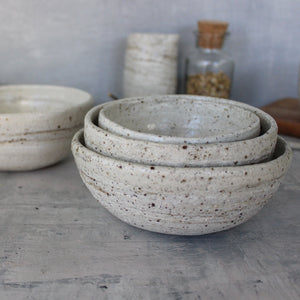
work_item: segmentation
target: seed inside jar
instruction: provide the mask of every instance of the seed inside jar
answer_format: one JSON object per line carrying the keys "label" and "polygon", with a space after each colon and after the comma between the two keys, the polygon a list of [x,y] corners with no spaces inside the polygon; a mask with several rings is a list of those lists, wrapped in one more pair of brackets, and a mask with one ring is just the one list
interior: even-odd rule
{"label": "seed inside jar", "polygon": [[197,95],[201,95],[217,97],[222,98],[229,98],[231,82],[230,78],[223,72],[214,73],[210,72],[208,73],[200,73],[188,76],[187,85],[187,94]]}

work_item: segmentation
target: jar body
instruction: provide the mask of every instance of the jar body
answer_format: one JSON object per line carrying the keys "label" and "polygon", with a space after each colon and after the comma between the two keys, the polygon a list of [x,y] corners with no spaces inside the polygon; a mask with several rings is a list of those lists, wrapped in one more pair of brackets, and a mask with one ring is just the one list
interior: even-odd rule
{"label": "jar body", "polygon": [[229,99],[234,68],[234,61],[220,49],[211,49],[198,47],[195,52],[191,53],[186,62],[186,79],[185,90],[186,94],[198,95],[202,95]]}

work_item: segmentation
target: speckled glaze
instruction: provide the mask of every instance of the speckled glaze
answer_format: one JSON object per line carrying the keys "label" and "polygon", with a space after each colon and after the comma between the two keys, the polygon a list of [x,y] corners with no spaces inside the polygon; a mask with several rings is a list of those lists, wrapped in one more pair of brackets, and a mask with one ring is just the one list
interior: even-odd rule
{"label": "speckled glaze", "polygon": [[259,137],[242,141],[222,143],[200,144],[186,144],[188,145],[165,143],[160,143],[133,139],[120,136],[105,130],[97,126],[98,115],[99,111],[105,104],[99,105],[91,109],[85,116],[85,128],[84,133],[86,146],[90,149],[104,155],[134,162],[138,162],[146,164],[173,166],[183,167],[184,166],[214,166],[241,165],[260,162],[268,159],[272,156],[275,146],[277,138],[277,126],[275,120],[270,116],[261,110],[245,104],[236,103],[250,110],[260,118],[261,128],[261,133]]}
{"label": "speckled glaze", "polygon": [[77,89],[67,87],[40,85],[10,85],[0,87],[0,171],[18,171],[31,170],[50,165],[55,163],[66,157],[70,152],[70,146],[72,137],[77,130],[82,127],[84,116],[93,104],[93,100],[90,94]]}
{"label": "speckled glaze", "polygon": [[123,78],[123,97],[141,96],[163,94],[173,94],[176,92],[177,80],[177,66],[178,46],[179,36],[175,34],[134,33],[130,35],[127,40],[127,46],[125,56]]}
{"label": "speckled glaze", "polygon": [[83,124],[84,116],[93,104],[93,100],[90,94],[78,89],[58,86],[36,85],[9,85],[0,87],[0,133],[1,141],[8,140],[15,135],[53,131],[77,127]]}
{"label": "speckled glaze", "polygon": [[70,136],[67,138],[54,138],[43,140],[39,140],[17,141],[11,143],[5,142],[0,144],[0,171],[29,171],[41,168],[52,165],[62,160],[70,154],[70,148],[73,129],[70,133]]}
{"label": "speckled glaze", "polygon": [[230,141],[244,140],[258,136],[260,132],[260,119],[251,111],[238,106],[235,102],[222,99],[199,96],[173,95],[155,96],[135,98],[129,98],[107,103],[100,111],[98,122],[99,126],[111,132],[124,136],[142,140],[166,143],[187,143],[191,144],[200,143],[231,142]]}
{"label": "speckled glaze", "polygon": [[292,151],[283,139],[278,138],[274,157],[268,162],[251,165],[230,167],[186,168],[142,165],[115,159],[95,153],[84,146],[83,129],[74,135],[72,142],[72,152],[82,179],[95,198],[114,215],[124,221],[134,226],[152,231],[171,234],[186,235],[199,235],[228,229],[244,222],[259,211],[278,188],[281,180],[287,171],[291,161]]}

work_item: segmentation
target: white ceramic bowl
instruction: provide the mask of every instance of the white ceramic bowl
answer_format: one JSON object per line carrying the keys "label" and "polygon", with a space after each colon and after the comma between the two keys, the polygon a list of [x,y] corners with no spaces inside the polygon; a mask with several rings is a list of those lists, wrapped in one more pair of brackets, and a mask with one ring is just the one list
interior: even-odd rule
{"label": "white ceramic bowl", "polygon": [[270,116],[261,110],[245,104],[236,103],[246,109],[250,110],[260,118],[261,128],[261,132],[260,136],[248,140],[222,143],[200,144],[187,144],[187,145],[168,143],[161,143],[128,138],[112,133],[97,126],[99,110],[106,104],[99,105],[91,109],[85,116],[84,127],[85,144],[90,149],[104,155],[124,160],[154,165],[160,165],[184,167],[185,166],[215,166],[240,165],[256,163],[262,161],[267,160],[272,156],[277,140],[277,126],[275,120]]}
{"label": "white ceramic bowl", "polygon": [[82,179],[95,198],[116,217],[134,226],[152,231],[171,234],[188,235],[199,235],[228,229],[244,222],[254,215],[266,204],[268,200],[277,189],[290,164],[292,152],[290,148],[283,139],[279,138],[274,156],[271,161],[252,165],[228,167],[188,168],[143,165],[111,158],[94,152],[85,147],[84,142],[83,129],[74,135],[72,142],[72,152]]}
{"label": "white ceramic bowl", "polygon": [[64,158],[70,153],[70,145],[72,137],[77,130],[82,127],[84,116],[93,104],[93,100],[90,94],[77,89],[67,87],[40,85],[10,85],[10,86],[0,86],[0,171],[7,171],[31,170],[49,165],[55,163]]}
{"label": "white ceramic bowl", "polygon": [[72,137],[72,133],[76,133],[76,130],[72,130],[70,136],[67,138],[49,139],[41,140],[19,141],[14,142],[10,143],[6,143],[0,144],[0,171],[28,171],[37,169],[52,165],[62,160],[69,155],[70,151],[70,141]]}
{"label": "white ceramic bowl", "polygon": [[136,139],[167,143],[202,143],[225,142],[240,140],[244,140],[258,136],[260,132],[260,125],[259,118],[252,112],[236,105],[236,102],[222,99],[199,96],[175,95],[167,95],[165,96],[152,96],[136,98],[129,98],[107,103],[100,111],[98,122],[99,126],[111,132]]}
{"label": "white ceramic bowl", "polygon": [[1,141],[8,140],[14,135],[18,136],[24,134],[46,132],[72,128],[82,125],[84,116],[86,112],[93,104],[93,100],[90,94],[78,89],[68,87],[39,85],[9,85],[0,87],[0,133]]}

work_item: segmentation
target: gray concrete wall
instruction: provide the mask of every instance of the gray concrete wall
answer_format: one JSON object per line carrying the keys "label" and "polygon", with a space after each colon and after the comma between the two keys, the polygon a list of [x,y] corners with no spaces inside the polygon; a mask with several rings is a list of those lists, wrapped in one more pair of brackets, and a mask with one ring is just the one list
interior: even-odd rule
{"label": "gray concrete wall", "polygon": [[232,98],[255,105],[261,105],[282,97],[297,95],[297,76],[300,59],[300,0],[295,0],[138,0],[0,0],[0,28],[1,36],[0,59],[0,84],[27,83],[40,83],[68,85],[84,89],[93,94],[98,102],[108,101],[107,93],[111,92],[121,96],[123,58],[127,34],[134,32],[148,32],[179,33],[181,37],[180,46],[180,61],[184,57],[189,47],[195,46],[193,33],[198,19],[218,19],[230,22],[229,30],[231,34],[225,48],[235,58],[236,66]]}

